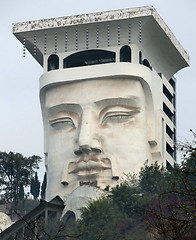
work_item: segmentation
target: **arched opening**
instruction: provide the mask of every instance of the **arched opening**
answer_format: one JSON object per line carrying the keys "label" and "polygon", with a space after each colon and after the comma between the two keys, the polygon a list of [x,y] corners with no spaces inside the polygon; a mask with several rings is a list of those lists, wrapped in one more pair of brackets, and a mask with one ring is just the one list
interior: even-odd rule
{"label": "arched opening", "polygon": [[143,65],[151,69],[152,71],[152,68],[148,60],[146,59],[143,60]]}
{"label": "arched opening", "polygon": [[139,55],[139,64],[142,64],[142,52],[140,50]]}
{"label": "arched opening", "polygon": [[66,213],[61,220],[64,225],[66,225],[67,228],[71,227],[75,222],[76,221],[76,217],[74,212],[70,211],[66,212]]}
{"label": "arched opening", "polygon": [[53,54],[49,56],[48,61],[48,71],[50,71],[54,70],[59,69],[59,57],[57,55]]}
{"label": "arched opening", "polygon": [[120,50],[120,62],[131,62],[131,48],[128,46],[123,46]]}
{"label": "arched opening", "polygon": [[115,52],[103,50],[86,50],[84,51],[78,52],[71,55],[67,57],[63,60],[63,68],[79,67],[84,66],[102,64],[115,62],[116,58],[116,56]]}

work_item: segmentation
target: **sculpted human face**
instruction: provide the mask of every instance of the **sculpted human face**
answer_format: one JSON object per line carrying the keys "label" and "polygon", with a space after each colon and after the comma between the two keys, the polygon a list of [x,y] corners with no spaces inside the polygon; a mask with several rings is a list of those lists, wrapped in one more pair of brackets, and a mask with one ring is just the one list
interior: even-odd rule
{"label": "sculpted human face", "polygon": [[140,168],[147,159],[148,147],[146,131],[145,95],[141,84],[138,80],[128,79],[103,79],[101,80],[94,80],[74,82],[55,87],[47,90],[45,97],[45,109],[47,114],[43,117],[47,119],[48,127],[47,133],[48,163],[47,169],[48,173],[48,178],[47,199],[50,199],[58,195],[65,199],[67,195],[80,185],[87,184],[95,186],[99,186],[103,188],[108,185],[115,186],[120,178],[127,173],[139,172]]}

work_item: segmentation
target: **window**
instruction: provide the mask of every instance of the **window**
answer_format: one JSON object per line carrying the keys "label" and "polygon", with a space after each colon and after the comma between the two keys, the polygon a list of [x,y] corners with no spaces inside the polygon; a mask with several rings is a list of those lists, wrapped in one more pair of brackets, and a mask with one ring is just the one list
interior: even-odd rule
{"label": "window", "polygon": [[175,110],[176,107],[176,97],[174,93],[172,102]]}
{"label": "window", "polygon": [[63,68],[79,67],[84,66],[102,64],[115,62],[116,58],[116,56],[115,52],[108,51],[104,50],[85,50],[87,51],[83,51],[76,53],[75,53],[67,57],[63,60]]}
{"label": "window", "polygon": [[161,79],[162,77],[162,73],[158,73],[158,74],[160,77]]}
{"label": "window", "polygon": [[59,69],[59,57],[57,55],[53,54],[54,55],[50,55],[48,59],[48,71],[50,71],[54,70]]}
{"label": "window", "polygon": [[174,158],[174,150],[166,141],[166,150],[169,154],[170,156]]}
{"label": "window", "polygon": [[139,64],[142,64],[142,52],[140,50],[139,55]]}
{"label": "window", "polygon": [[151,69],[152,71],[152,68],[148,60],[146,59],[143,60],[143,65]]}
{"label": "window", "polygon": [[123,46],[120,50],[120,62],[131,62],[131,48],[128,46]]}
{"label": "window", "polygon": [[165,103],[163,103],[163,110],[165,113],[169,118],[173,123],[174,121],[174,115]]}
{"label": "window", "polygon": [[74,222],[75,224],[76,218],[75,213],[71,211],[67,211],[65,215],[64,215],[62,219],[63,225],[65,225],[67,229],[68,229],[73,226]]}
{"label": "window", "polygon": [[173,140],[174,140],[174,133],[168,125],[166,123],[166,132],[169,137]]}
{"label": "window", "polygon": [[142,60],[142,53],[140,50],[139,55],[139,64],[142,64],[147,67],[151,69],[152,71],[152,68],[148,60],[146,59]]}
{"label": "window", "polygon": [[175,78],[173,76],[169,81],[170,84],[173,88],[175,92],[176,87]]}
{"label": "window", "polygon": [[170,172],[171,172],[173,168],[171,164],[166,160],[166,169]]}
{"label": "window", "polygon": [[173,96],[170,92],[163,83],[163,92],[164,94],[171,103],[172,103],[173,97]]}

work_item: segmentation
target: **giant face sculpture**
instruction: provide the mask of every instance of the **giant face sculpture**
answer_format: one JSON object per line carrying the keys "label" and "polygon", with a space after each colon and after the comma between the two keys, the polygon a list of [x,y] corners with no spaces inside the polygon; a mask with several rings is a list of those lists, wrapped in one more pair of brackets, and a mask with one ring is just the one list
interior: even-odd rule
{"label": "giant face sculpture", "polygon": [[59,195],[64,199],[75,189],[79,186],[87,184],[103,188],[108,185],[115,186],[120,178],[125,174],[129,173],[138,172],[144,163],[149,157],[149,147],[147,139],[146,120],[146,108],[144,91],[140,81],[133,79],[101,79],[97,80],[88,80],[69,83],[49,88],[45,94],[45,99],[43,109],[45,113],[43,115],[47,131],[46,135],[48,152],[47,169],[48,182],[47,193],[47,200]]}

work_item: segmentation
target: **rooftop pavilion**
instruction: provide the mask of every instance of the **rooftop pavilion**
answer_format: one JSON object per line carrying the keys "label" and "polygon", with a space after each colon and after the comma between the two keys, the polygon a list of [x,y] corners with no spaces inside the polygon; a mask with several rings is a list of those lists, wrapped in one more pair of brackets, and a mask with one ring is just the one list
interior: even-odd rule
{"label": "rooftop pavilion", "polygon": [[[74,53],[86,50],[104,50],[108,51],[108,56],[98,63],[90,55],[97,54],[98,58],[102,58],[102,51],[89,52],[87,57],[80,55],[76,56],[80,58],[83,57],[87,64],[96,64],[120,61],[117,50],[126,45],[133,46],[137,46],[138,52],[132,49],[132,62],[136,62],[140,61],[138,54],[139,50],[144,54],[157,73],[162,73],[168,80],[179,70],[189,65],[189,56],[180,44],[168,27],[164,22],[155,9],[151,6],[142,7],[111,11],[85,14],[79,15],[24,22],[13,24],[13,33],[23,45],[25,57],[26,48],[40,65],[44,67],[44,72],[48,71],[47,66],[48,57],[56,54],[59,58],[59,68],[71,67],[78,64],[83,67],[82,63],[72,63],[72,65],[66,65],[66,59],[63,64],[63,60]],[[110,55],[110,51],[116,52],[115,56]],[[68,57],[67,61],[71,60]],[[71,58],[72,62],[75,60]]]}

